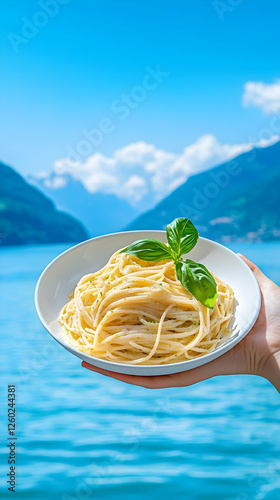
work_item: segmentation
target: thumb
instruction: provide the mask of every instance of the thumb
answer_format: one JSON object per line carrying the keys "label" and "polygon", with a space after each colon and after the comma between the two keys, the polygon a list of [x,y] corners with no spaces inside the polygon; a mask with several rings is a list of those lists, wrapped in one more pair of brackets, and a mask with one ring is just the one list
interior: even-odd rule
{"label": "thumb", "polygon": [[248,265],[248,267],[251,269],[255,276],[260,286],[264,284],[265,281],[268,281],[268,279],[259,268],[257,265],[252,262],[246,257],[243,255],[239,253],[236,254]]}

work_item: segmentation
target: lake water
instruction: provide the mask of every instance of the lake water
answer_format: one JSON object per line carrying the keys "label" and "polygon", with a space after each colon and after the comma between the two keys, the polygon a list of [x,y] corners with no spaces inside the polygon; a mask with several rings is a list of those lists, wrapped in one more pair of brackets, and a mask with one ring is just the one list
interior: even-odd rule
{"label": "lake water", "polygon": [[[123,384],[81,368],[79,360],[64,350],[45,332],[36,315],[33,296],[36,282],[45,265],[67,246],[41,246],[37,247],[7,248],[0,250],[1,266],[1,341],[0,364],[1,387],[0,422],[0,484],[1,498],[15,498],[33,500],[89,500],[193,499],[198,500],[276,500],[280,498],[280,422],[279,395],[269,383],[259,377],[245,376],[219,377],[192,387],[152,391]],[[6,390],[7,384],[16,384],[17,396],[17,494],[7,492],[7,413]],[[230,245],[257,263],[269,276],[280,284],[280,244],[250,245]]]}

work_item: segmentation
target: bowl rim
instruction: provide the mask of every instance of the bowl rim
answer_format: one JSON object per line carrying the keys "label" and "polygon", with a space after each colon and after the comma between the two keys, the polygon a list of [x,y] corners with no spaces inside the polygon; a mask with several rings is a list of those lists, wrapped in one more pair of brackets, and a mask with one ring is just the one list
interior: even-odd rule
{"label": "bowl rim", "polygon": [[[216,247],[221,248],[234,256],[240,259],[240,263],[243,268],[250,272],[254,282],[255,282],[258,299],[253,317],[247,327],[243,330],[241,334],[227,340],[216,349],[202,356],[189,360],[182,361],[174,363],[170,363],[155,365],[132,365],[128,363],[122,363],[106,360],[89,355],[80,351],[73,346],[62,339],[58,338],[46,321],[41,311],[39,298],[39,294],[42,282],[45,276],[51,267],[60,260],[63,259],[65,255],[74,251],[78,248],[91,244],[94,241],[105,238],[130,234],[152,233],[167,234],[165,230],[131,230],[110,233],[87,239],[68,248],[52,260],[44,269],[40,275],[36,285],[34,295],[36,312],[42,324],[47,332],[61,345],[67,350],[81,359],[86,359],[88,363],[94,365],[93,360],[108,366],[108,371],[115,371],[111,368],[116,367],[116,373],[118,367],[124,369],[136,367],[138,371],[143,371],[143,373],[149,369],[149,371],[155,372],[164,367],[178,368],[170,373],[174,373],[186,370],[189,364],[194,364],[195,361],[199,360],[198,367],[210,362],[224,354],[237,344],[247,335],[254,325],[259,315],[261,304],[261,294],[258,282],[255,275],[249,267],[237,254],[227,247],[211,239],[199,236],[199,239],[210,243]],[[179,369],[184,367],[184,370]]]}

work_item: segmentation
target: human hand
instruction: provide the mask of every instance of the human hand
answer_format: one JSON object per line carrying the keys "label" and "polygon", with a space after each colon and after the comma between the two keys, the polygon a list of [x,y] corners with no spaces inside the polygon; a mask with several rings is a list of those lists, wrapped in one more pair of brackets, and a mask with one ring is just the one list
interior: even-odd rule
{"label": "human hand", "polygon": [[121,374],[101,369],[91,365],[83,361],[82,366],[88,369],[122,381],[127,383],[141,386],[152,389],[161,388],[185,386],[189,386],[212,377],[221,375],[246,374],[259,375],[269,380],[280,393],[280,288],[262,273],[259,268],[245,257],[239,254],[239,255],[251,269],[256,277],[260,287],[262,298],[260,313],[256,322],[251,330],[243,340],[223,355],[211,362],[194,369],[174,374],[159,376],[138,376]]}

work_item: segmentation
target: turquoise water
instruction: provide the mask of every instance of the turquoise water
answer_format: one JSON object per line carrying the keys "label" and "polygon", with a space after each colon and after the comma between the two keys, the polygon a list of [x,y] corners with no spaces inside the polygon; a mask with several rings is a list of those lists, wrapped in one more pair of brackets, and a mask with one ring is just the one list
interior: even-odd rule
{"label": "turquoise water", "polygon": [[[1,498],[81,500],[89,499],[104,500],[174,499],[217,500],[277,500],[280,496],[280,468],[279,395],[269,383],[259,378],[248,376],[223,377],[204,382],[192,387],[152,391],[127,385],[80,368],[80,361],[60,347],[44,330],[35,313],[33,295],[36,282],[45,265],[67,247],[59,246],[41,246],[0,250],[1,265],[1,341],[0,364],[1,386],[0,423],[0,486]],[[7,407],[5,399],[7,383],[17,385],[17,482],[16,495],[7,491]],[[260,245],[234,245],[233,249],[246,255],[262,267],[269,276],[280,284],[279,244]]]}

